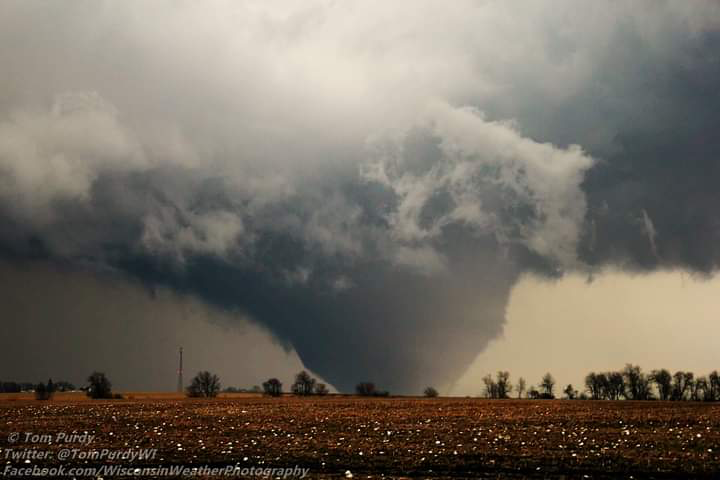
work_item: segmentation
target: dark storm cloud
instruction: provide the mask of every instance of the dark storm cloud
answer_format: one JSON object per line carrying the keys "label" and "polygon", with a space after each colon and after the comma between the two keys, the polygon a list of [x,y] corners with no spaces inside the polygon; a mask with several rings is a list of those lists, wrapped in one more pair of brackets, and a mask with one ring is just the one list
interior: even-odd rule
{"label": "dark storm cloud", "polygon": [[108,375],[116,390],[145,391],[170,390],[175,389],[179,344],[184,347],[186,376],[208,367],[221,376],[223,386],[249,387],[270,376],[277,376],[284,383],[290,381],[302,365],[294,353],[285,354],[267,333],[250,325],[234,312],[222,312],[195,298],[180,295],[165,288],[156,288],[151,292],[136,283],[102,274],[48,265],[45,261],[24,261],[0,263],[0,288],[2,292],[3,324],[1,379],[22,379],[28,381],[66,380],[80,387],[92,370],[100,370]]}
{"label": "dark storm cloud", "polygon": [[582,40],[569,38],[556,32],[548,37],[562,43],[555,51],[560,57],[591,58],[593,64],[586,79],[568,89],[567,95],[534,100],[541,87],[527,85],[521,80],[515,80],[508,88],[518,93],[522,100],[515,103],[494,99],[478,105],[494,116],[520,118],[523,133],[539,140],[580,144],[598,161],[586,174],[582,185],[588,204],[579,253],[583,262],[596,267],[611,265],[633,270],[647,271],[659,268],[681,268],[704,273],[712,273],[718,266],[718,239],[720,220],[717,211],[720,153],[720,138],[716,133],[719,116],[720,98],[716,86],[720,80],[720,34],[717,5],[699,2],[694,5],[665,4],[647,17],[622,16],[607,24],[607,32],[602,41],[579,50]]}
{"label": "dark storm cloud", "polygon": [[617,134],[614,141],[616,151],[608,155],[606,160],[588,173],[584,186],[590,206],[589,217],[595,222],[597,238],[593,249],[586,249],[583,253],[588,262],[595,264],[616,263],[626,267],[644,270],[660,267],[680,267],[707,273],[715,271],[720,263],[720,216],[718,209],[720,198],[720,137],[716,132],[720,119],[720,96],[716,87],[720,81],[720,32],[707,32],[687,42],[682,50],[681,61],[670,65],[656,64],[653,70],[655,75],[644,84],[638,108],[644,108],[647,118]]}
{"label": "dark storm cloud", "polygon": [[499,2],[402,5],[324,3],[291,7],[274,3],[69,3],[60,8],[37,2],[5,2],[0,8],[0,63],[11,74],[0,80],[0,213],[6,226],[0,234],[2,254],[17,261],[33,258],[172,288],[227,311],[243,313],[268,329],[309,367],[342,390],[365,378],[402,392],[452,381],[502,329],[509,291],[521,273],[534,272],[549,276],[611,264],[634,269],[677,266],[708,272],[714,270],[717,230],[715,161],[719,142],[711,135],[718,101],[712,87],[718,74],[717,44],[718,10],[711,4],[653,4],[651,11],[636,2],[594,7],[558,2],[555,16],[543,2],[509,6]]}

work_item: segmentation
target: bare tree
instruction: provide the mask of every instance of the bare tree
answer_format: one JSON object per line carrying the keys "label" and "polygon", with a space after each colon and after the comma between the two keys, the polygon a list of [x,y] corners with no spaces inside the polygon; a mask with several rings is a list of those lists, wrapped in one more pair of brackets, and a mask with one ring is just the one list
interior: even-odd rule
{"label": "bare tree", "polygon": [[657,387],[660,400],[669,400],[672,392],[672,376],[668,370],[664,369],[659,370],[653,370],[651,374],[651,380],[655,383]]}
{"label": "bare tree", "polygon": [[621,396],[629,400],[652,400],[655,394],[654,384],[657,390],[657,397],[661,400],[681,401],[685,400],[702,401],[720,401],[720,376],[716,370],[708,375],[695,378],[694,372],[678,371],[672,374],[666,369],[653,370],[650,374],[643,373],[641,367],[633,364],[626,364],[622,371],[600,373],[590,372],[585,378],[585,383],[587,390],[593,399],[604,399],[619,400]]}
{"label": "bare tree", "polygon": [[111,383],[104,373],[100,372],[93,372],[87,379],[88,382],[87,395],[92,398],[97,399],[106,399],[112,397],[112,387]]}
{"label": "bare tree", "polygon": [[206,398],[216,397],[222,387],[218,376],[207,371],[202,371],[197,374],[193,378],[189,387],[187,387],[187,395],[191,397],[208,397]]}
{"label": "bare tree", "polygon": [[540,385],[540,394],[541,398],[551,399],[555,398],[554,393],[555,380],[552,375],[548,371],[542,378]]}
{"label": "bare tree", "polygon": [[293,393],[297,395],[307,396],[313,394],[315,388],[316,380],[310,376],[307,372],[303,370],[296,375],[295,383],[291,387]]}
{"label": "bare tree", "polygon": [[633,400],[648,400],[652,396],[650,380],[647,375],[643,373],[641,367],[630,364],[626,364],[626,365],[622,372],[626,386],[625,392],[626,398]]}
{"label": "bare tree", "polygon": [[76,388],[73,384],[66,381],[59,381],[54,384],[56,393],[57,392],[63,392],[76,390]]}
{"label": "bare tree", "polygon": [[572,400],[576,399],[578,395],[578,391],[573,388],[572,384],[568,384],[563,391],[565,395],[566,399]]}
{"label": "bare tree", "polygon": [[269,396],[276,397],[280,396],[282,393],[282,383],[276,378],[272,378],[262,383],[264,394]]}
{"label": "bare tree", "polygon": [[536,387],[532,385],[528,388],[528,398],[533,399],[538,399],[542,396],[541,395],[538,389],[534,388]]}
{"label": "bare tree", "polygon": [[708,389],[709,387],[709,397],[710,401],[716,401],[720,400],[720,376],[717,371],[714,371],[709,374],[708,378],[709,384]]}
{"label": "bare tree", "polygon": [[526,382],[524,378],[520,377],[516,386],[517,396],[518,399],[522,398],[523,395],[526,389]]}
{"label": "bare tree", "polygon": [[694,374],[691,372],[687,372],[677,371],[673,376],[671,399],[675,401],[680,401],[685,400],[690,390],[691,384],[694,379]]}
{"label": "bare tree", "polygon": [[601,374],[599,375],[594,372],[592,372],[585,376],[585,385],[588,392],[589,392],[592,399],[597,400],[603,398],[603,387],[601,379]]}
{"label": "bare tree", "polygon": [[17,393],[22,391],[21,386],[17,382],[11,381],[2,381],[0,384],[0,393]]}
{"label": "bare tree", "polygon": [[317,395],[323,396],[328,394],[329,393],[329,389],[327,387],[324,383],[316,383],[314,390],[314,393]]}
{"label": "bare tree", "polygon": [[428,387],[424,389],[423,393],[425,397],[432,398],[438,397],[438,392],[434,387],[428,386]]}
{"label": "bare tree", "polygon": [[372,396],[376,394],[376,389],[374,384],[370,382],[362,382],[356,385],[356,393],[361,396]]}
{"label": "bare tree", "polygon": [[54,384],[50,378],[47,383],[48,384],[40,383],[35,387],[35,398],[38,400],[50,400],[54,394],[56,389]]}
{"label": "bare tree", "polygon": [[603,372],[597,374],[597,381],[599,385],[601,394],[600,398],[609,400],[618,399],[624,390],[624,380],[622,376],[619,372]]}
{"label": "bare tree", "polygon": [[497,379],[496,383],[497,387],[497,398],[504,399],[508,398],[512,390],[512,386],[510,382],[510,376],[509,372],[505,371],[497,371]]}
{"label": "bare tree", "polygon": [[492,399],[497,398],[498,393],[498,389],[497,385],[492,376],[489,374],[483,377],[483,381],[485,388],[485,398],[490,398]]}
{"label": "bare tree", "polygon": [[694,401],[703,401],[707,399],[709,390],[709,383],[707,378],[703,376],[704,377],[699,377],[693,382],[691,386],[691,399]]}
{"label": "bare tree", "polygon": [[611,400],[619,400],[621,396],[625,395],[625,378],[621,372],[609,372],[605,374],[607,382],[607,398]]}

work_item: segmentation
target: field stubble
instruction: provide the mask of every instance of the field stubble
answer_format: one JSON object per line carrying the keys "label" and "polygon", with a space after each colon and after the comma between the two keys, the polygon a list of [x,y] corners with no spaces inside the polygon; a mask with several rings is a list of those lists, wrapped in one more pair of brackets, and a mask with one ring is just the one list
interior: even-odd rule
{"label": "field stubble", "polygon": [[[132,399],[88,402],[68,398],[45,403],[20,399],[0,400],[1,449],[10,448],[7,437],[13,432],[55,433],[64,432],[94,433],[93,449],[158,448],[156,459],[132,464],[236,465],[262,467],[309,467],[312,476],[343,476],[348,469],[357,478],[369,476],[451,477],[554,478],[559,476],[598,478],[678,478],[697,477],[716,478],[720,473],[720,405],[684,402],[638,402],[389,398],[385,399],[332,396],[321,398],[267,398],[248,396],[201,400],[142,394]],[[42,466],[62,463],[55,459],[35,462]],[[48,449],[61,449],[63,445],[51,444]],[[79,465],[93,465],[92,460]]]}

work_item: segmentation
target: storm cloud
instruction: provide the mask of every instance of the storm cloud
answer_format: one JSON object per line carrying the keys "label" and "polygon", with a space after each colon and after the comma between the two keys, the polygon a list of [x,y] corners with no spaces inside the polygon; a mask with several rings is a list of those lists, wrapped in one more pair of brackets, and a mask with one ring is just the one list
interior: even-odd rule
{"label": "storm cloud", "polygon": [[712,274],[718,262],[717,163],[720,141],[713,131],[718,110],[720,9],[713,3],[618,2],[608,5],[547,2],[360,3],[306,2],[295,5],[271,2],[8,2],[0,10],[0,155],[0,251],[9,262],[46,262],[103,276],[171,289],[266,327],[284,347],[295,349],[303,363],[342,391],[365,379],[402,393],[452,382],[502,329],[510,289],[525,272],[553,279],[569,271],[590,273],[608,266],[644,271],[675,267]]}

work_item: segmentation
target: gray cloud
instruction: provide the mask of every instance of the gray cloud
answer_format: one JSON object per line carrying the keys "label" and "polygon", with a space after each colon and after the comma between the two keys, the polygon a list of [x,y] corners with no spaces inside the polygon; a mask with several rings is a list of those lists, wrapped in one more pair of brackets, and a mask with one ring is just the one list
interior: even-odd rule
{"label": "gray cloud", "polygon": [[35,259],[137,279],[149,286],[166,286],[228,311],[241,312],[267,328],[285,345],[294,347],[306,365],[343,390],[366,378],[402,392],[453,381],[487,343],[501,332],[510,288],[524,271],[551,276],[614,265],[632,269],[676,266],[709,272],[715,269],[714,155],[719,151],[711,131],[716,106],[718,7],[711,3],[617,3],[599,8],[572,2],[503,4],[473,2],[393,4],[315,2],[292,6],[273,3],[71,2],[62,6],[10,1],[0,6],[0,64],[11,74],[0,80],[0,215],[8,227],[0,235],[0,247],[6,259]]}

